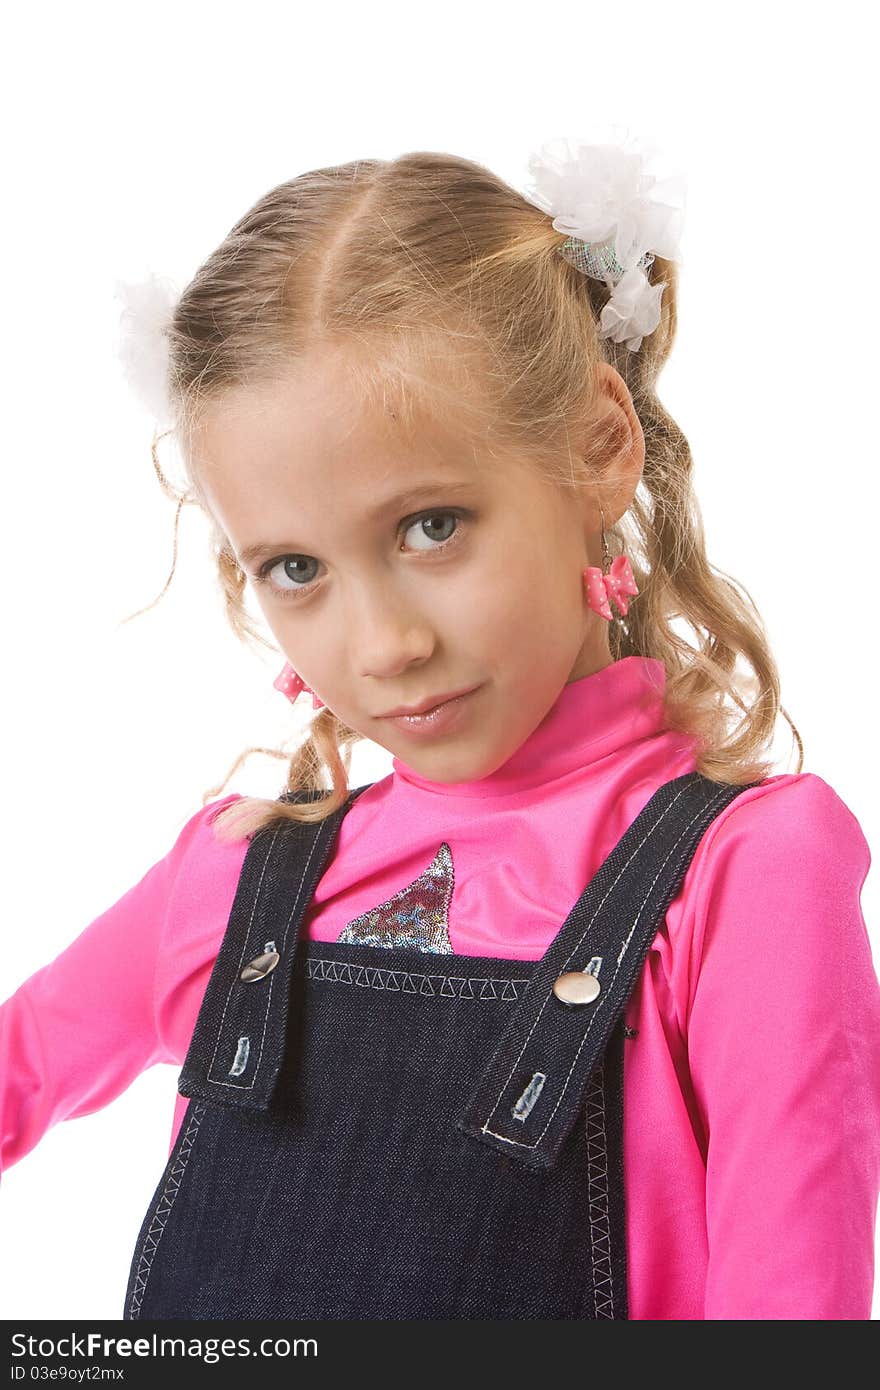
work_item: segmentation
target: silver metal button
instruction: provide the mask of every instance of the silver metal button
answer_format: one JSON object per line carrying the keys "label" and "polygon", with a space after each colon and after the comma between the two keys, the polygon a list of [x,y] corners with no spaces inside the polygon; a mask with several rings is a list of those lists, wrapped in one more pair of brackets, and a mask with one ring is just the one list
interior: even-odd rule
{"label": "silver metal button", "polygon": [[554,994],[565,1004],[571,1006],[592,1003],[599,995],[602,986],[596,976],[586,971],[565,972],[557,978],[552,987]]}
{"label": "silver metal button", "polygon": [[274,969],[279,962],[280,956],[277,951],[269,951],[258,955],[245,965],[240,974],[240,978],[247,982],[262,979]]}

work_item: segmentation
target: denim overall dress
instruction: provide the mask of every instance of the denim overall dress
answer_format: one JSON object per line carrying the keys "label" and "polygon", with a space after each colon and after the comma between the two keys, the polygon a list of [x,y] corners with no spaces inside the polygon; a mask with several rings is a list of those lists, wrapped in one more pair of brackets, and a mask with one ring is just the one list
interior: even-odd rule
{"label": "denim overall dress", "polygon": [[[707,826],[746,787],[720,784],[692,771],[661,785],[589,882],[540,960],[528,961],[461,955],[420,946],[299,939],[301,924],[343,816],[366,785],[355,789],[335,815],[315,824],[273,821],[250,838],[228,923],[179,1078],[179,1092],[191,1098],[171,1154],[142,1223],[130,1269],[123,1319],[627,1319],[623,1160],[623,1013],[653,939]],[[287,793],[283,799],[306,800],[321,794]]]}

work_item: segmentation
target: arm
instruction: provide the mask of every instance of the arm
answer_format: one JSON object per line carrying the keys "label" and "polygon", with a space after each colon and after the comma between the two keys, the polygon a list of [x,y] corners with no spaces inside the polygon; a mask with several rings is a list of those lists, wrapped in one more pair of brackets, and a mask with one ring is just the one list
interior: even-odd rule
{"label": "arm", "polygon": [[708,1141],[706,1194],[709,1256],[705,1319],[870,1319],[873,1281],[875,1216],[880,1175],[880,992],[860,903],[860,889],[872,860],[861,829],[846,805],[821,778],[806,774],[783,777],[739,801],[711,828],[697,900],[701,946],[687,1028],[690,1070]]}
{"label": "arm", "polygon": [[191,855],[197,854],[205,836],[212,836],[209,821],[215,812],[234,798],[227,797],[203,807],[188,820],[169,852],[111,907],[92,922],[58,957],[29,977],[0,1008],[0,1173],[28,1153],[57,1121],[89,1114],[112,1101],[144,1070],[158,1062],[173,1060],[157,1020],[155,987],[157,964],[167,944],[166,929],[170,906]]}

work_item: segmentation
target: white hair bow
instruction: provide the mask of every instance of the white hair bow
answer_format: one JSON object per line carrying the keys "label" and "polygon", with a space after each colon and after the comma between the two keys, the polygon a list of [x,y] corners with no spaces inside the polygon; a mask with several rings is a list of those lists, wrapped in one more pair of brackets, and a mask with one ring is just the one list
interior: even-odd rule
{"label": "white hair bow", "polygon": [[160,430],[171,428],[173,423],[168,386],[169,351],[166,330],[170,323],[179,292],[170,280],[150,272],[142,282],[115,281],[115,297],[123,303],[117,350],[128,383],[139,402],[154,417]]}
{"label": "white hair bow", "polygon": [[635,352],[660,323],[663,283],[651,285],[645,273],[657,255],[677,262],[686,200],[686,178],[681,173],[659,180],[645,168],[658,152],[656,148],[643,145],[630,132],[615,133],[608,143],[574,142],[559,138],[547,142],[529,158],[528,168],[535,182],[523,193],[527,200],[552,215],[553,228],[569,235],[559,252],[583,273],[606,283],[613,291],[600,316],[600,337],[609,338]]}

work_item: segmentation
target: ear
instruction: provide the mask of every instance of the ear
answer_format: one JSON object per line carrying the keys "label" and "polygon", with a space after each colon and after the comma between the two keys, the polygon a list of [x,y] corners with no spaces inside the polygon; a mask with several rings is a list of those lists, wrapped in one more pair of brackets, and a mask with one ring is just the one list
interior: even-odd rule
{"label": "ear", "polygon": [[596,533],[600,526],[600,503],[606,530],[626,512],[633,499],[644,469],[645,453],[644,433],[628,388],[621,375],[608,363],[601,361],[597,366],[596,398],[591,422],[596,438],[603,442],[599,454],[589,460],[595,479],[595,486],[587,489],[585,496],[585,524]]}

